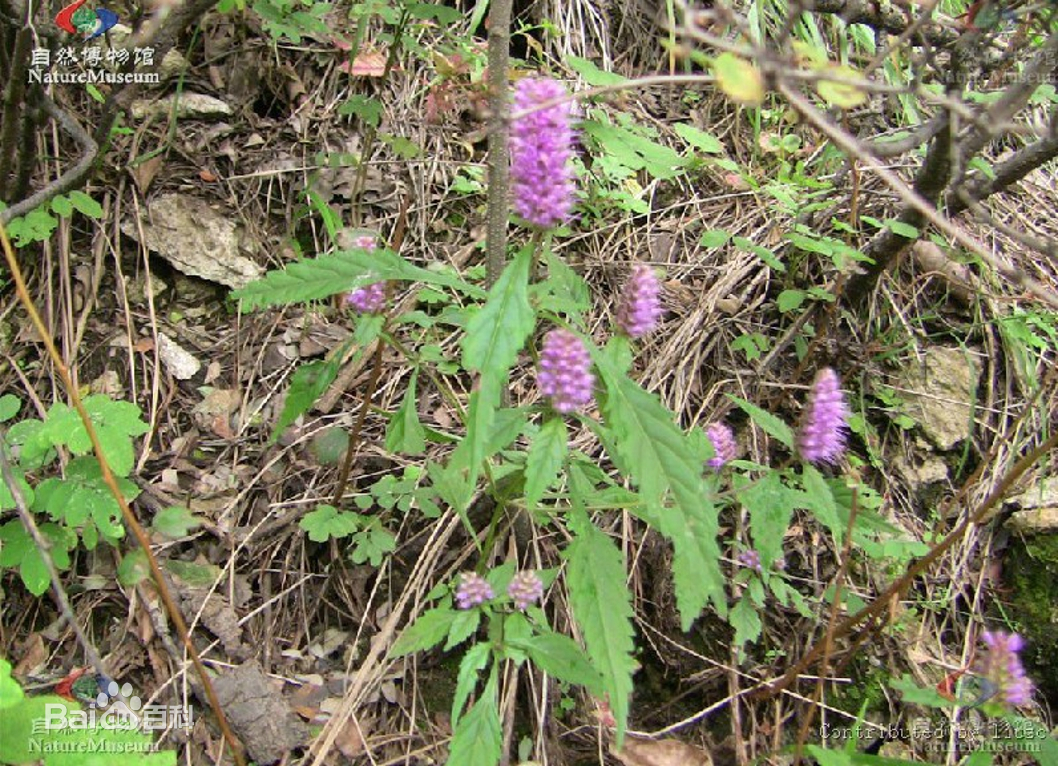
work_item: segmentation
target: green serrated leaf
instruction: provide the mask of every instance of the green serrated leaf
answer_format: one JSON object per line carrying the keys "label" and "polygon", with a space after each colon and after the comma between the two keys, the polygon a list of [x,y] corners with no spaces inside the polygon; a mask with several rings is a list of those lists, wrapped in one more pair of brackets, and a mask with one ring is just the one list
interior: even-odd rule
{"label": "green serrated leaf", "polygon": [[909,239],[917,239],[920,235],[919,230],[913,225],[894,219],[885,220],[885,226],[900,236]]}
{"label": "green serrated leaf", "polygon": [[724,152],[723,144],[712,134],[701,130],[687,123],[676,123],[673,127],[676,133],[698,150],[703,152],[712,154]]}
{"label": "green serrated leaf", "polygon": [[595,87],[615,85],[627,82],[627,78],[614,73],[601,70],[596,64],[589,60],[574,56],[565,58],[566,63],[583,78],[587,84]]}
{"label": "green serrated leaf", "polygon": [[805,464],[803,478],[805,492],[808,503],[815,516],[834,536],[836,544],[840,547],[843,539],[844,529],[840,520],[835,499],[829,485],[817,469],[810,464]]}
{"label": "green serrated leaf", "polygon": [[763,78],[759,70],[752,63],[729,52],[725,52],[716,57],[712,63],[719,87],[730,98],[738,103],[750,106],[758,106],[763,100],[765,95]]}
{"label": "green serrated leaf", "polygon": [[545,423],[533,440],[526,461],[525,504],[530,509],[535,508],[545,492],[558,478],[559,471],[568,453],[568,433],[564,420],[554,416]]}
{"label": "green serrated leaf", "polygon": [[752,421],[770,435],[778,440],[792,451],[794,447],[794,434],[787,424],[776,416],[741,398],[731,395],[726,396],[749,415]]}
{"label": "green serrated leaf", "polygon": [[444,647],[446,652],[464,641],[475,633],[480,625],[481,611],[477,609],[468,609],[460,611],[450,627],[448,637]]}
{"label": "green serrated leaf", "polygon": [[600,695],[605,692],[602,678],[586,656],[584,651],[569,637],[549,631],[531,637],[527,640],[515,642],[516,646],[524,650],[535,665],[548,674],[564,682],[583,686],[594,694]]}
{"label": "green serrated leaf", "polygon": [[453,698],[451,721],[453,727],[457,726],[465,703],[476,685],[480,671],[486,667],[491,656],[491,649],[488,643],[482,642],[471,647],[464,656],[461,662],[457,676],[457,683]]}
{"label": "green serrated leaf", "polygon": [[753,643],[760,637],[762,629],[762,623],[756,608],[747,596],[743,596],[731,610],[728,619],[735,632],[734,643],[740,653],[745,643]]}
{"label": "green serrated leaf", "polygon": [[672,414],[657,398],[617,371],[608,354],[595,351],[594,357],[604,383],[603,411],[606,417],[605,439],[619,468],[634,480],[659,531],[674,543],[673,569],[677,599],[685,631],[710,600],[721,615],[726,611],[725,578],[720,567],[720,553],[717,537],[719,529],[716,510],[706,495],[701,467],[692,442],[675,425]]}
{"label": "green serrated leaf", "polygon": [[782,483],[778,473],[770,471],[760,479],[749,484],[736,493],[740,502],[749,513],[751,533],[755,549],[759,554],[762,566],[767,570],[774,562],[783,558],[783,540],[793,515],[794,505],[791,495]]}
{"label": "green serrated leaf", "polygon": [[285,269],[268,272],[260,279],[232,293],[233,298],[242,301],[241,310],[246,311],[260,308],[322,299],[358,288],[370,283],[386,280],[417,281],[453,288],[473,298],[484,297],[484,291],[445,271],[434,271],[414,266],[392,251],[380,248],[373,250],[355,249],[337,252],[293,263]]}
{"label": "green serrated leaf", "polygon": [[428,650],[441,643],[449,635],[452,625],[461,613],[448,607],[438,607],[424,612],[411,627],[407,627],[391,649],[389,655],[392,660],[414,652]]}
{"label": "green serrated leaf", "polygon": [[714,229],[703,233],[699,241],[699,245],[706,248],[714,248],[722,246],[730,240],[731,235],[728,231],[720,229]]}
{"label": "green serrated leaf", "polygon": [[588,655],[599,673],[617,724],[617,740],[620,747],[627,724],[630,696],[633,688],[632,677],[637,667],[634,650],[631,597],[626,584],[627,577],[621,552],[607,536],[592,524],[583,510],[575,510],[571,516],[570,527],[575,536],[564,555],[568,563],[566,574],[570,602],[575,620],[580,627]]}
{"label": "green serrated leaf", "polygon": [[341,511],[329,505],[321,504],[313,511],[305,515],[299,522],[299,527],[307,532],[309,539],[315,542],[326,542],[329,538],[341,539],[354,534],[359,528],[359,516],[354,513]]}
{"label": "green serrated leaf", "polygon": [[382,111],[382,104],[378,99],[360,94],[355,94],[338,107],[338,113],[343,116],[356,115],[365,123],[376,129],[380,122]]}
{"label": "green serrated leaf", "polygon": [[445,25],[449,25],[463,18],[463,14],[458,9],[438,4],[430,3],[411,3],[406,6],[408,14],[418,19],[427,20],[434,19],[440,24]]}
{"label": "green serrated leaf", "polygon": [[533,248],[528,246],[522,249],[501,275],[491,290],[484,306],[470,319],[462,346],[464,367],[481,375],[475,403],[471,403],[472,414],[468,419],[466,439],[470,466],[475,471],[483,458],[487,441],[490,435],[495,410],[499,405],[502,391],[507,387],[509,369],[513,366],[533,327],[535,316],[528,297],[528,284]]}
{"label": "green serrated leaf", "polygon": [[67,195],[72,206],[85,215],[91,218],[98,219],[102,217],[103,213],[103,209],[101,205],[89,195],[82,191],[78,190],[73,190]]}
{"label": "green serrated leaf", "polygon": [[493,671],[483,693],[467,714],[461,718],[455,727],[451,743],[448,763],[452,766],[494,766],[498,763],[502,747],[502,737],[499,717],[496,673]]}
{"label": "green serrated leaf", "polygon": [[179,506],[171,506],[162,510],[155,515],[152,524],[153,530],[170,538],[175,539],[187,536],[191,530],[200,526],[201,522],[189,509]]}

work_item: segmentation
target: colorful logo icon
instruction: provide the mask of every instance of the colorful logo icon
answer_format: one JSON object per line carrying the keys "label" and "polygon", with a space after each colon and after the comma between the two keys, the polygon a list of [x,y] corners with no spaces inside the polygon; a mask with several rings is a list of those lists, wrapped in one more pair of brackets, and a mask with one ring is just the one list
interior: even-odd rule
{"label": "colorful logo icon", "polygon": [[55,18],[55,22],[58,27],[70,33],[83,33],[84,39],[89,40],[101,35],[113,27],[118,21],[117,15],[112,11],[106,8],[99,8],[94,11],[84,6],[88,0],[76,0],[58,12]]}

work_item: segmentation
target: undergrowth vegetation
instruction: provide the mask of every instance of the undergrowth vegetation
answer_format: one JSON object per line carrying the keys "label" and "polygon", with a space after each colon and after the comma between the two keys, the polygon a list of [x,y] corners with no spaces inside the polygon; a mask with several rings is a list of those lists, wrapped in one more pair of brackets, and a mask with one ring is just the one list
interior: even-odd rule
{"label": "undergrowth vegetation", "polygon": [[[190,762],[439,762],[480,766],[616,760],[628,766],[756,762],[1058,764],[1050,715],[1058,693],[1050,651],[1055,599],[1046,576],[1053,524],[1058,283],[1052,219],[1032,206],[1053,206],[1058,134],[1054,6],[951,1],[908,9],[820,0],[812,10],[780,0],[699,7],[668,0],[655,16],[583,2],[511,10],[509,3],[201,1],[143,27],[160,61],[176,52],[175,101],[151,118],[118,83],[65,90],[28,85],[33,9],[2,3],[8,88],[0,129],[0,228],[8,267],[0,339],[0,575],[0,762],[55,764]],[[192,217],[182,244],[224,267],[217,271],[164,254],[160,185],[223,203],[258,247],[216,245],[226,223]],[[199,69],[239,107],[183,145],[179,128],[196,122],[180,106]],[[37,108],[73,139],[30,142]],[[72,146],[86,152],[66,176],[48,171],[43,147],[70,161]],[[143,155],[144,134],[161,145]]]}

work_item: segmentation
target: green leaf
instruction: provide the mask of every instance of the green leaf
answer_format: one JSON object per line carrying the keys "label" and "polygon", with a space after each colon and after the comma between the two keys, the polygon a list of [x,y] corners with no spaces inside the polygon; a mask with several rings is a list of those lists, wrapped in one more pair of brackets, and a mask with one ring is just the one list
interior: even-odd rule
{"label": "green leaf", "polygon": [[370,560],[371,565],[376,567],[380,566],[386,554],[393,552],[396,547],[396,540],[394,535],[382,526],[380,521],[376,518],[371,520],[366,528],[354,535],[352,539],[353,548],[349,558],[354,564],[362,564]]}
{"label": "green leaf", "polygon": [[21,402],[18,397],[12,394],[6,394],[0,397],[0,423],[9,420],[17,414],[21,406]]}
{"label": "green leaf", "polygon": [[418,281],[449,287],[475,298],[483,297],[484,291],[444,271],[434,271],[414,266],[392,251],[380,248],[375,250],[353,249],[320,256],[290,264],[287,268],[268,272],[260,279],[232,293],[232,297],[242,301],[241,311],[248,311],[258,308],[322,299],[376,282],[385,280]]}
{"label": "green leaf", "polygon": [[88,217],[96,219],[102,218],[103,212],[102,206],[90,196],[82,191],[75,190],[68,193],[68,197],[71,204],[75,208]]}
{"label": "green leaf", "polygon": [[691,145],[700,151],[712,154],[724,152],[723,144],[712,134],[701,130],[688,123],[676,123],[673,127],[676,133]]}
{"label": "green leaf", "polygon": [[222,575],[222,570],[214,564],[203,564],[175,559],[166,559],[163,565],[164,569],[190,587],[212,587]]}
{"label": "green leaf", "polygon": [[787,424],[774,415],[741,398],[731,395],[726,396],[750,416],[751,420],[766,432],[786,446],[792,451],[794,450],[794,434]]}
{"label": "green leaf", "polygon": [[895,219],[890,219],[885,222],[885,226],[900,236],[907,239],[917,239],[920,235],[919,230],[914,226]]}
{"label": "green leaf", "polygon": [[602,678],[585,655],[585,653],[570,637],[549,631],[531,637],[526,640],[511,643],[526,652],[533,663],[542,670],[552,676],[567,683],[580,685],[597,695],[604,693]]}
{"label": "green leaf", "polygon": [[440,25],[449,25],[461,19],[463,15],[458,9],[438,4],[422,2],[424,3],[411,3],[406,6],[407,13],[415,18],[426,20],[435,19]]}
{"label": "green leaf", "polygon": [[713,62],[713,67],[719,87],[730,98],[740,104],[751,106],[758,106],[763,100],[765,94],[763,80],[761,73],[752,63],[729,52],[725,52],[716,57]]}
{"label": "green leaf", "polygon": [[475,471],[483,458],[486,441],[489,437],[495,410],[508,383],[508,371],[514,364],[527,338],[533,329],[535,316],[528,298],[528,284],[533,248],[526,245],[506,268],[490,291],[486,303],[468,322],[466,335],[463,342],[463,367],[481,374],[477,400],[477,408],[467,426],[467,437],[470,465]]}
{"label": "green leaf", "polygon": [[154,518],[152,524],[153,530],[167,537],[175,539],[187,536],[190,531],[200,526],[202,522],[186,508],[179,506],[170,506],[157,513]]}
{"label": "green leaf", "polygon": [[349,435],[341,426],[333,426],[321,430],[314,435],[310,444],[310,450],[321,465],[337,465],[343,458],[347,451],[349,444]]}
{"label": "green leaf", "polygon": [[783,558],[783,540],[793,515],[794,505],[791,494],[783,484],[777,472],[768,472],[760,480],[752,482],[737,491],[738,500],[749,513],[749,524],[755,550],[759,553],[762,566],[767,570],[774,562]]}
{"label": "green leaf", "polygon": [[360,517],[354,513],[340,511],[332,506],[321,504],[313,511],[305,515],[299,522],[299,527],[307,532],[309,539],[315,542],[325,542],[331,538],[340,539],[354,534],[359,528]]}
{"label": "green leaf", "polygon": [[150,577],[151,572],[147,558],[143,549],[137,548],[122,558],[117,570],[117,578],[119,583],[126,587],[134,586]]}
{"label": "green leaf", "polygon": [[836,544],[840,547],[842,543],[844,529],[839,517],[835,500],[829,485],[817,469],[810,464],[805,464],[803,478],[805,491],[810,508],[818,520],[833,534]]}
{"label": "green leaf", "polygon": [[[570,518],[570,527],[575,536],[564,555],[568,562],[566,574],[570,602],[574,617],[581,630],[588,655],[600,675],[617,723],[618,747],[622,741],[627,723],[630,696],[633,688],[632,677],[637,667],[634,650],[631,597],[626,584],[627,577],[621,552],[608,537],[591,523],[583,510],[574,510]],[[572,475],[580,475],[579,469]]]}
{"label": "green leaf", "polygon": [[419,455],[425,451],[425,431],[418,417],[418,403],[416,391],[418,373],[417,369],[412,375],[400,407],[390,420],[385,443],[386,449],[392,453],[402,453],[406,455]]}
{"label": "green leaf", "polygon": [[525,503],[527,508],[532,509],[539,503],[544,493],[556,481],[560,469],[568,453],[568,434],[564,419],[554,416],[545,423],[533,440],[526,461]]}
{"label": "green leaf", "polygon": [[460,611],[450,627],[448,637],[444,647],[445,652],[452,649],[473,635],[477,630],[480,623],[481,613],[480,609],[467,609]]}
{"label": "green leaf", "polygon": [[623,166],[632,171],[645,170],[653,177],[663,180],[673,178],[694,159],[684,157],[677,152],[652,140],[641,133],[629,128],[594,119],[583,122],[582,128],[605,152]]}
{"label": "green leaf", "polygon": [[592,61],[574,56],[565,58],[565,62],[584,79],[588,85],[595,87],[615,85],[627,82],[627,78],[614,73],[601,70]]}
{"label": "green leaf", "polygon": [[355,94],[338,107],[338,113],[344,116],[355,115],[372,127],[377,128],[381,120],[382,104],[378,99],[360,94]]}
{"label": "green leaf", "polygon": [[760,637],[762,629],[762,623],[756,608],[751,602],[748,596],[744,595],[732,609],[729,614],[729,622],[735,630],[734,643],[740,654],[745,643],[753,643]]}
{"label": "green leaf", "polygon": [[494,670],[482,694],[467,714],[461,718],[455,728],[451,743],[448,764],[452,766],[494,766],[498,763],[502,747],[502,738],[499,717],[496,674]]}
{"label": "green leaf", "polygon": [[[844,109],[851,109],[864,103],[867,99],[867,93],[853,85],[820,78],[816,84],[816,89],[820,96],[831,105]],[[828,65],[822,70],[822,74],[849,80],[862,80],[862,74],[852,67],[845,65]]]}
{"label": "green leaf", "polygon": [[714,229],[703,233],[699,241],[699,245],[706,248],[714,248],[722,246],[730,240],[731,235],[728,231],[720,229]]}
{"label": "green leaf", "polygon": [[11,707],[19,703],[23,699],[24,694],[19,684],[11,677],[12,665],[6,660],[0,657],[0,710]]}
{"label": "green leaf", "polygon": [[673,415],[652,395],[618,372],[611,356],[621,349],[619,344],[611,344],[603,354],[595,350],[594,357],[605,387],[603,409],[606,419],[604,438],[619,469],[634,480],[659,531],[674,543],[673,570],[677,600],[684,630],[688,630],[709,600],[721,615],[726,611],[725,578],[720,567],[717,514],[705,491],[701,468],[692,441],[673,423]]}
{"label": "green leaf", "polygon": [[437,607],[424,613],[409,627],[402,634],[391,649],[389,655],[392,660],[410,653],[429,649],[437,645],[447,638],[453,624],[461,613],[446,607]]}
{"label": "green leaf", "polygon": [[789,289],[781,292],[777,299],[777,304],[779,311],[783,313],[797,309],[803,304],[807,294],[801,290]]}
{"label": "green leaf", "polygon": [[74,208],[69,198],[62,195],[58,195],[51,200],[50,205],[53,212],[64,218],[69,218],[72,214]]}
{"label": "green leaf", "polygon": [[491,649],[488,643],[482,642],[472,646],[463,657],[458,671],[456,688],[453,697],[453,703],[451,721],[453,727],[457,726],[464,705],[476,685],[479,673],[487,665],[491,655]]}

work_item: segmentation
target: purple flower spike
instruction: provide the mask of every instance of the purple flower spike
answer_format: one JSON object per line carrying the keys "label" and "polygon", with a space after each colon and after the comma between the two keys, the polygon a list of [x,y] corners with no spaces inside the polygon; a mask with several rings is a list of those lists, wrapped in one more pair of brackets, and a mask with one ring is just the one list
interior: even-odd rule
{"label": "purple flower spike", "polygon": [[660,301],[661,285],[653,269],[643,264],[637,264],[633,270],[622,297],[617,314],[617,323],[621,330],[631,338],[639,338],[654,330],[662,313],[662,309]]}
{"label": "purple flower spike", "polygon": [[737,447],[732,430],[724,422],[719,422],[710,425],[706,430],[706,434],[712,444],[714,451],[714,457],[707,462],[708,466],[718,471],[727,463],[736,458]]}
{"label": "purple flower spike", "polygon": [[573,333],[564,329],[553,329],[545,336],[541,352],[538,375],[538,384],[542,393],[550,398],[553,408],[560,413],[570,413],[592,402],[594,378],[590,371],[590,356],[583,342]]}
{"label": "purple flower spike", "polygon": [[507,591],[514,602],[515,607],[520,611],[525,611],[528,607],[542,598],[543,592],[543,584],[539,577],[532,571],[524,571],[516,574],[512,579]]}
{"label": "purple flower spike", "polygon": [[458,608],[464,610],[477,606],[491,600],[494,596],[492,588],[484,578],[475,573],[464,572],[460,574],[461,581],[456,591],[456,600]]}
{"label": "purple flower spike", "polygon": [[346,296],[346,303],[359,313],[366,314],[374,314],[379,313],[386,307],[386,282],[377,282],[353,291]]}
{"label": "purple flower spike", "polygon": [[838,376],[832,368],[824,368],[817,374],[810,393],[797,440],[798,449],[802,458],[812,463],[836,463],[845,450],[845,432],[848,410]]}
{"label": "purple flower spike", "polygon": [[[569,217],[573,201],[574,186],[571,164],[574,134],[571,126],[572,106],[568,102],[535,111],[514,121],[510,130],[511,186],[516,213],[530,223],[541,228],[550,228],[562,223]],[[527,78],[519,81],[516,87],[512,110],[516,113],[567,95],[565,87],[555,80],[544,78]]]}
{"label": "purple flower spike", "polygon": [[1024,646],[1024,641],[1019,634],[1000,631],[985,631],[981,637],[987,648],[980,664],[980,673],[996,690],[996,694],[1009,705],[1016,706],[1028,704],[1032,697],[1032,683],[1026,676],[1019,655]]}

